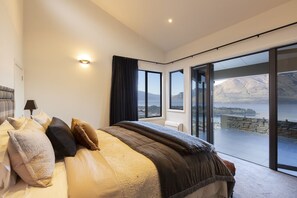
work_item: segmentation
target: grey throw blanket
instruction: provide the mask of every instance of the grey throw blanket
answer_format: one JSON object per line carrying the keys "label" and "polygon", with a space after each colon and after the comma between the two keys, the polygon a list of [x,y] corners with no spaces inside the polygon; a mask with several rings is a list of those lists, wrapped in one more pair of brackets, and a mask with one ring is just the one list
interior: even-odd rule
{"label": "grey throw blanket", "polygon": [[120,126],[125,128],[131,130],[135,131],[147,137],[166,145],[172,148],[182,154],[194,154],[199,152],[204,151],[210,152],[214,150],[214,148],[211,144],[196,137],[174,130],[152,123],[148,122],[136,121],[123,121],[114,125],[116,126]]}
{"label": "grey throw blanket", "polygon": [[137,131],[135,131],[118,126],[113,126],[100,129],[118,138],[136,151],[144,155],[154,163],[158,171],[160,181],[162,197],[184,197],[200,188],[216,181],[227,181],[229,197],[233,191],[235,181],[233,176],[220,159],[215,153],[201,149],[198,153],[184,155],[167,145],[143,135]]}

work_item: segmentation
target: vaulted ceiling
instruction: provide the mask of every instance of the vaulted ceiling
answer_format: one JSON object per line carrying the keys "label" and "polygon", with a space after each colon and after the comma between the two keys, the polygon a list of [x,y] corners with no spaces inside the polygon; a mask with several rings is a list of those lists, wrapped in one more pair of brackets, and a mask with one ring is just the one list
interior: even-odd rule
{"label": "vaulted ceiling", "polygon": [[[289,1],[290,0],[90,0],[95,4],[144,38],[166,52],[186,44],[210,34],[228,27],[264,12]],[[167,22],[172,18],[172,23]]]}

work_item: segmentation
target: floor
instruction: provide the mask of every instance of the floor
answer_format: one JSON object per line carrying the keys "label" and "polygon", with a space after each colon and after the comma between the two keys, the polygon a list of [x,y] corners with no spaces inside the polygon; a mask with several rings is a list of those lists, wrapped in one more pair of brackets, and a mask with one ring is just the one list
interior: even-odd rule
{"label": "floor", "polygon": [[[217,151],[249,161],[268,167],[269,161],[269,142],[268,135],[261,134],[252,132],[247,132],[234,129],[225,129],[219,128],[215,129],[214,136],[214,144]],[[284,164],[293,166],[297,166],[297,140],[281,137],[279,137],[278,145],[278,161],[280,164]]]}
{"label": "floor", "polygon": [[222,158],[230,161],[234,163],[236,167],[236,173],[235,178],[236,182],[234,190],[233,198],[297,198],[297,177],[292,176],[272,170],[268,168],[259,165],[235,158],[231,156],[220,153],[219,154]]}

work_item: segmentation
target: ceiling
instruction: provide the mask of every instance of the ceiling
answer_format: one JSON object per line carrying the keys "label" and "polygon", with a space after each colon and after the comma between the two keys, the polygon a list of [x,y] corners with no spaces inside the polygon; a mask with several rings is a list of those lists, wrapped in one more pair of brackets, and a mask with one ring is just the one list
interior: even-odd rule
{"label": "ceiling", "polygon": [[[290,0],[90,0],[112,16],[147,40],[166,52],[174,49],[210,34],[252,17],[289,1]],[[170,17],[174,21],[171,23],[167,22]]]}
{"label": "ceiling", "polygon": [[269,60],[268,52],[261,52],[263,53],[259,53],[245,56],[231,59],[214,63],[214,70],[216,71],[240,67],[249,66],[262,63],[267,63]]}

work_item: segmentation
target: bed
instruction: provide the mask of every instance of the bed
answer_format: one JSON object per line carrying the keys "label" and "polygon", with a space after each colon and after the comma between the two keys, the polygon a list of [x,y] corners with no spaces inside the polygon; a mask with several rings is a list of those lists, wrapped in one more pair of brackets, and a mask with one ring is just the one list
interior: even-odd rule
{"label": "bed", "polygon": [[[128,145],[130,141],[136,143],[131,139],[124,139],[127,135],[138,139],[138,135],[131,129],[127,129],[122,126],[113,126],[104,128],[96,131],[99,142],[100,151],[96,150],[89,150],[82,146],[78,146],[76,153],[74,157],[66,157],[62,160],[56,161],[51,186],[44,188],[30,186],[21,179],[19,177],[14,185],[12,185],[0,196],[5,197],[54,197],[58,198],[61,197],[202,197],[230,197],[235,181],[230,171],[224,166],[222,166],[223,163],[214,152],[206,158],[215,158],[215,167],[212,167],[211,176],[207,179],[195,186],[176,192],[175,188],[169,189],[171,185],[176,185],[178,181],[174,183],[166,187],[166,178],[172,179],[172,176],[160,175],[160,168],[151,156],[147,156],[139,150],[137,152],[137,145]],[[14,105],[13,98],[13,90],[4,87],[0,87],[0,110],[1,120],[0,124],[9,116],[13,116],[13,109]],[[146,145],[157,145],[163,147],[161,143],[153,141],[153,143],[150,142]],[[225,175],[218,175],[215,169],[222,169],[221,171]],[[120,133],[129,133],[121,137],[113,132]],[[140,141],[151,141],[149,137],[145,137]],[[191,162],[186,169],[193,168]],[[164,195],[164,187],[167,189]],[[209,164],[209,166],[214,166],[214,164]],[[174,179],[179,181],[179,178]],[[174,168],[173,171],[178,170]]]}

